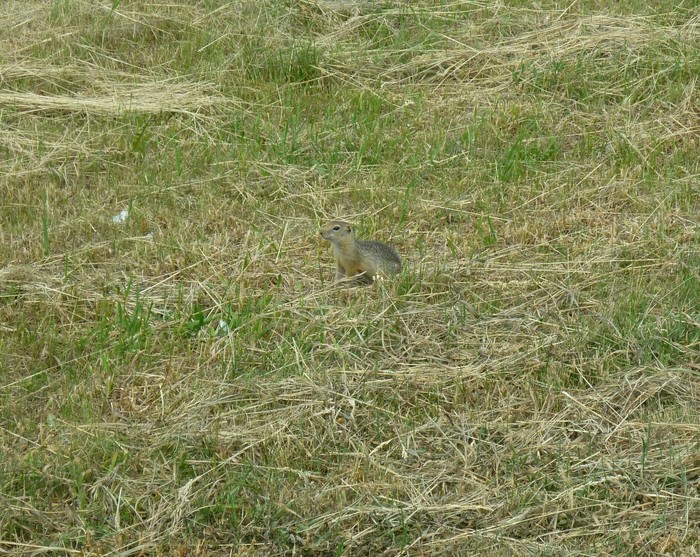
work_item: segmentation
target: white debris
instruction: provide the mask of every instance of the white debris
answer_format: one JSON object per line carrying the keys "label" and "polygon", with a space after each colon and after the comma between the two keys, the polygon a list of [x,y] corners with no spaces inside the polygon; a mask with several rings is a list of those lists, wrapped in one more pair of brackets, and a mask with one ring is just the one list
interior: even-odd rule
{"label": "white debris", "polygon": [[129,213],[127,209],[123,209],[119,214],[115,215],[112,219],[113,223],[118,224],[125,222],[129,215]]}

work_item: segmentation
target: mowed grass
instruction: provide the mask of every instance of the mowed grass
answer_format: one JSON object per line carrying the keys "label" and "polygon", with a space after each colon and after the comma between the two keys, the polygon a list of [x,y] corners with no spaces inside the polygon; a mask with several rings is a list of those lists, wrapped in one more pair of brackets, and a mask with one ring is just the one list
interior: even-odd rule
{"label": "mowed grass", "polygon": [[[700,88],[700,12],[693,2],[515,2],[429,1],[184,1],[6,0],[0,4],[0,499],[0,553],[23,555],[696,555],[700,536]],[[318,225],[337,216],[356,223],[361,237],[391,241],[406,260],[401,277],[365,288],[335,288],[330,247],[318,237]]]}

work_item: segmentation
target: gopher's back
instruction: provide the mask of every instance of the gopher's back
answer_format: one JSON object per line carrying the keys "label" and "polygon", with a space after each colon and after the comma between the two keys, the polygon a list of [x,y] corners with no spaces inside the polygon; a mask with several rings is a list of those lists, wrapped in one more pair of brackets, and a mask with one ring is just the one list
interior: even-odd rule
{"label": "gopher's back", "polygon": [[367,262],[374,275],[379,271],[387,275],[398,274],[401,270],[401,259],[397,251],[391,246],[382,242],[371,240],[357,240],[356,244],[361,255]]}

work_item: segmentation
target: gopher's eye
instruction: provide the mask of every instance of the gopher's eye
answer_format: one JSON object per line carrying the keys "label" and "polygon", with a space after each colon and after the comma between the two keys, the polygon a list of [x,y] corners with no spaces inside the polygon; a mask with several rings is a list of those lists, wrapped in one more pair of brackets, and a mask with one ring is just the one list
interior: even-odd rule
{"label": "gopher's eye", "polygon": [[340,230],[340,226],[336,225],[337,226],[334,226],[333,230],[336,231]]}

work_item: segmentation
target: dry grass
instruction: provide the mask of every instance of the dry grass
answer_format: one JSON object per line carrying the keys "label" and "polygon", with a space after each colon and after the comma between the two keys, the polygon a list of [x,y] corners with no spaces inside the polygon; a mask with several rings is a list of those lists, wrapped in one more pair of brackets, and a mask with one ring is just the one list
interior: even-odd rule
{"label": "dry grass", "polygon": [[[700,256],[698,251],[699,11],[670,4],[653,9],[598,1],[585,7],[474,2],[168,2],[57,0],[3,2],[0,16],[0,319],[0,553],[18,555],[698,555],[700,507]],[[336,216],[356,221],[365,236],[394,242],[408,264],[399,279],[365,288],[334,288],[330,250],[317,237],[318,224]]]}

